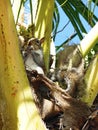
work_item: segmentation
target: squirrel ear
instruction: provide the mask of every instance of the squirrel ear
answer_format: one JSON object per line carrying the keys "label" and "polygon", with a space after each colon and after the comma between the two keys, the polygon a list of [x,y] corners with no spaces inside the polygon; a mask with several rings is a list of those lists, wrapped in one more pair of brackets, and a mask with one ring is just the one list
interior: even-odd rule
{"label": "squirrel ear", "polygon": [[45,37],[44,37],[40,39],[40,43],[42,44],[45,40]]}

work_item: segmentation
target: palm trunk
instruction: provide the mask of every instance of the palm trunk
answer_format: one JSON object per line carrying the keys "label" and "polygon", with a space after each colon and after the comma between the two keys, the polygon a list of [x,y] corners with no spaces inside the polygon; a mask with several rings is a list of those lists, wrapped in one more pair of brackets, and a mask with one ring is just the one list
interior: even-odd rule
{"label": "palm trunk", "polygon": [[0,129],[7,130],[46,130],[45,126],[41,119],[37,109],[34,102],[31,91],[29,83],[26,75],[24,66],[21,55],[19,50],[18,41],[15,25],[14,20],[12,13],[11,7],[10,0],[0,0]]}

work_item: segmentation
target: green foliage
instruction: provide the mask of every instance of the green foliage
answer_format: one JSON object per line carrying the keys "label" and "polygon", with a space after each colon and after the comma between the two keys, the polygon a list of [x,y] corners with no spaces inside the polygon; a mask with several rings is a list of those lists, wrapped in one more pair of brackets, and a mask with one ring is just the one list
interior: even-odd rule
{"label": "green foliage", "polygon": [[[59,19],[59,13],[60,13],[58,9],[60,6],[61,7],[65,14],[69,19],[78,36],[81,41],[83,38],[82,32],[83,33],[87,33],[87,29],[86,28],[88,27],[86,27],[81,19],[81,17],[87,22],[89,26],[93,27],[98,20],[98,18],[94,13],[95,9],[98,5],[98,0],[92,0],[89,2],[88,0],[87,5],[82,2],[84,1],[80,0],[82,1],[78,0],[55,0],[58,2],[59,6],[59,7],[56,7],[55,12],[57,15]],[[57,28],[59,20],[55,18],[54,17],[56,24],[55,23],[56,28]],[[67,43],[65,41],[67,41],[66,39],[63,44],[62,42],[62,45]],[[93,2],[93,7],[92,5]],[[71,38],[70,40],[72,40]]]}
{"label": "green foliage", "polygon": [[57,33],[57,29],[60,21],[60,15],[56,2],[55,4],[55,9],[53,10],[55,10],[53,14],[53,26],[52,24],[53,30],[52,28],[53,32],[53,38],[55,41],[55,37]]}
{"label": "green foliage", "polygon": [[23,36],[25,40],[26,41],[31,38],[34,37],[34,32],[35,26],[33,25],[35,24],[31,25],[27,28],[23,26],[20,26],[19,30],[18,34],[19,32],[19,35]]}
{"label": "green foliage", "polygon": [[[63,10],[65,14],[68,18],[76,32],[75,34],[72,34],[72,36],[70,36],[69,35],[71,41],[77,34],[79,38],[81,41],[83,38],[82,32],[83,33],[87,33],[87,31],[86,27],[83,22],[82,20],[81,22],[81,17],[85,19],[85,20],[88,24],[89,26],[93,27],[98,20],[98,18],[94,13],[95,10],[98,5],[98,0],[95,0],[87,1],[87,4],[84,4],[84,2],[79,0],[56,0],[55,3],[54,13],[53,18],[53,26],[52,30],[53,34],[53,37],[54,41],[57,33],[58,33],[57,30],[60,20],[60,15],[59,8],[63,8],[61,9]],[[18,15],[16,23],[18,22],[18,20],[21,8],[27,0],[21,0],[20,9],[19,7]],[[32,11],[33,11],[32,7],[32,3],[31,0],[30,1],[29,5],[30,4],[31,20],[32,25],[33,23],[33,15]],[[67,40],[65,37],[65,40],[61,45],[57,47],[57,52],[64,44],[68,43],[69,39],[69,37]],[[57,7],[57,2],[60,5],[58,6]],[[93,2],[93,6],[92,4]],[[63,31],[62,29],[61,31]],[[59,32],[60,34],[60,31]]]}
{"label": "green foliage", "polygon": [[23,3],[24,5],[24,0],[21,0],[21,2],[19,8],[17,17],[16,24],[17,25],[20,13]]}

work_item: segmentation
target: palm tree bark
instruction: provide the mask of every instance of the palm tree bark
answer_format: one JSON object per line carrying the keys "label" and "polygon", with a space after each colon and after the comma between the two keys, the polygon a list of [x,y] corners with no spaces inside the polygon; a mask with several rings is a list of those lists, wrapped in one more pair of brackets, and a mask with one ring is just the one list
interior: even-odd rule
{"label": "palm tree bark", "polygon": [[15,26],[14,19],[12,13],[11,7],[10,0],[2,0],[4,1],[0,1],[0,47],[0,129],[7,130],[46,130],[46,128],[42,120],[41,119],[33,99],[29,83],[26,75],[24,66],[21,54],[20,53],[19,47],[18,44],[18,40]]}

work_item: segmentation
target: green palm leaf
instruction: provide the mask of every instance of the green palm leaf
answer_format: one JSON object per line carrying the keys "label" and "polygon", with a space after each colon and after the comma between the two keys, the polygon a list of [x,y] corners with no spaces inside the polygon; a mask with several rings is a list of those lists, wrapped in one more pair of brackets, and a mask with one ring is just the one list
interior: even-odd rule
{"label": "green palm leaf", "polygon": [[[88,3],[87,7],[81,0],[57,0],[58,4],[60,5],[64,12],[67,17],[68,17],[76,31],[78,36],[80,40],[83,38],[82,34],[83,32],[86,33],[86,27],[84,26],[82,21],[81,20],[80,15],[84,20],[85,18],[85,20],[88,24],[88,26],[89,24],[92,28],[98,20],[98,19],[94,13],[95,7],[97,6],[98,2],[98,0],[95,0],[91,1],[91,3]],[[95,5],[93,9],[91,9],[91,7],[92,2],[96,2],[93,4]],[[60,11],[56,12],[59,13],[59,12]]]}

